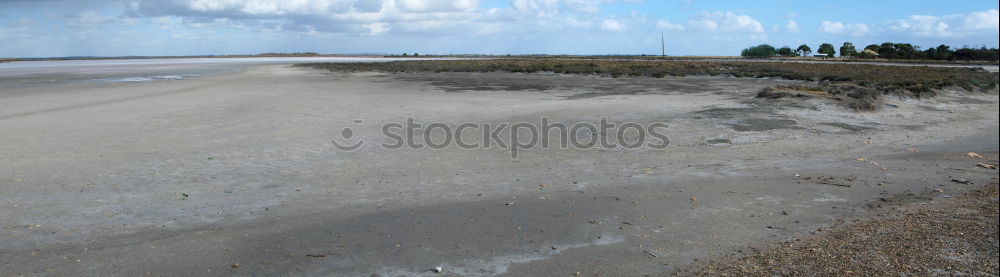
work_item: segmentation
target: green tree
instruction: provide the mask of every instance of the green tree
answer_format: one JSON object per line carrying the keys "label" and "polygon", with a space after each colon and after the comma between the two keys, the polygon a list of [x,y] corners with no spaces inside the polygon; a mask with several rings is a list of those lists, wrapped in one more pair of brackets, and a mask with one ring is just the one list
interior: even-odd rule
{"label": "green tree", "polygon": [[848,42],[845,42],[840,48],[840,56],[843,57],[856,57],[857,55],[857,51],[855,47],[852,43]]}
{"label": "green tree", "polygon": [[807,56],[811,54],[812,53],[812,49],[807,45],[805,44],[801,44],[795,51],[795,52],[802,56]]}
{"label": "green tree", "polygon": [[938,57],[937,50],[935,47],[931,47],[924,51],[924,56],[928,59],[935,60],[939,59]]}
{"label": "green tree", "polygon": [[788,57],[792,57],[797,56],[799,55],[791,49],[791,48],[787,46],[780,47],[782,48],[777,49],[776,54],[780,56]]}
{"label": "green tree", "polygon": [[878,52],[880,46],[876,44],[870,44],[863,49],[866,50],[870,50],[874,52]]}
{"label": "green tree", "polygon": [[918,51],[917,47],[916,47],[911,44],[907,43],[896,43],[894,46],[896,50],[896,57],[903,59],[914,59]]}
{"label": "green tree", "polygon": [[[949,46],[945,45],[942,44],[936,48],[936,52],[936,57],[932,58],[933,59],[947,60],[951,60],[952,58],[953,51],[952,50],[951,51]],[[935,49],[935,48],[931,48],[931,49]]]}
{"label": "green tree", "polygon": [[827,55],[827,57],[834,57],[836,53],[836,51],[833,45],[828,43],[824,43],[822,44],[821,44],[817,52],[818,53]]}
{"label": "green tree", "polygon": [[896,51],[895,44],[888,42],[887,42],[880,45],[878,50],[876,51],[878,52],[880,57],[882,58],[889,59],[895,59],[896,57]]}
{"label": "green tree", "polygon": [[995,62],[1000,60],[1000,49],[994,48],[987,49],[984,45],[979,48],[972,48],[968,46],[964,46],[963,48],[957,49],[952,53],[952,60],[966,60],[987,61],[991,61]]}
{"label": "green tree", "polygon": [[754,46],[741,50],[741,56],[746,57],[755,57],[759,58],[772,57],[776,55],[777,50],[773,46],[766,44],[762,44],[760,45]]}

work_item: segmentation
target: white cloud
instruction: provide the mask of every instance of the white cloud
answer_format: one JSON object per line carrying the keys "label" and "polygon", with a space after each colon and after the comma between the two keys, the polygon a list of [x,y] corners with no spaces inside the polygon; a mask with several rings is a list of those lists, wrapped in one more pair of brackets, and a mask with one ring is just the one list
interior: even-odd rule
{"label": "white cloud", "polygon": [[[639,2],[643,0],[510,0],[508,7],[480,8],[481,0],[235,0],[173,0],[175,1],[136,2],[130,15],[151,18],[168,16],[151,22],[165,29],[187,26],[228,25],[215,27],[249,30],[300,33],[316,32],[361,35],[379,35],[391,33],[454,34],[537,33],[571,29],[587,29],[619,32],[626,31],[634,24],[654,24],[659,30],[682,31],[728,32],[757,34],[765,33],[761,23],[749,16],[728,11],[704,12],[691,17],[687,24],[646,18],[637,14],[624,18],[607,17],[598,13],[603,5],[626,2]],[[225,22],[215,22],[219,18],[227,18]]]}
{"label": "white cloud", "polygon": [[590,21],[580,20],[574,17],[566,17],[563,24],[570,27],[575,28],[589,28],[593,25]]}
{"label": "white cloud", "polygon": [[149,19],[151,23],[158,26],[158,28],[166,30],[167,29],[172,29],[182,24],[183,20],[182,18],[175,16],[160,16],[158,17],[153,17]]}
{"label": "white cloud", "polygon": [[868,34],[870,30],[869,26],[865,24],[845,24],[841,22],[822,21],[819,28],[818,28],[817,32],[822,34],[841,35],[862,36]]}
{"label": "white cloud", "polygon": [[369,35],[377,35],[382,34],[387,32],[391,29],[390,28],[389,24],[385,23],[372,23],[368,24],[365,24],[364,27],[369,29]]}
{"label": "white cloud", "polygon": [[86,28],[90,28],[105,24],[111,23],[117,21],[112,17],[103,15],[95,11],[89,10],[80,13],[79,15],[73,16],[68,18],[66,22],[67,25],[73,27]]}
{"label": "white cloud", "polygon": [[311,13],[320,13],[334,11],[345,11],[357,4],[353,1],[339,0],[300,0],[292,1],[270,0],[253,0],[249,1],[239,0],[189,0],[186,6],[192,10],[204,12],[227,11],[236,11],[249,14],[260,15],[308,14]]}
{"label": "white cloud", "polygon": [[471,31],[478,32],[489,24],[495,22],[500,15],[500,8],[481,9],[477,0],[271,0],[176,0],[180,2],[140,2],[132,7],[134,14],[149,16],[153,18],[167,16],[180,20],[182,22],[152,22],[165,28],[182,23],[188,25],[203,25],[219,18],[227,18],[230,28],[253,28],[263,32],[267,30],[306,33],[339,33],[361,35],[376,35],[397,31],[401,32],[410,31],[422,33],[465,32]]}
{"label": "white cloud", "polygon": [[596,13],[600,11],[600,5],[612,4],[618,2],[642,2],[642,0],[554,0],[511,0],[511,6],[514,10],[525,13],[547,16],[558,14],[563,9],[575,12],[586,13]]}
{"label": "white cloud", "polygon": [[684,26],[680,24],[675,24],[668,21],[662,20],[658,20],[656,24],[657,28],[662,30],[677,31],[681,31],[686,30]]}
{"label": "white cloud", "polygon": [[888,24],[887,29],[923,37],[945,38],[958,37],[964,37],[978,35],[992,35],[995,37],[1000,31],[1000,13],[993,9],[965,14],[956,14],[940,16],[920,15],[912,15],[902,19],[896,20]]}
{"label": "white cloud", "polygon": [[525,14],[533,14],[539,16],[551,16],[559,13],[559,6],[560,0],[512,0],[510,5],[513,10]]}
{"label": "white cloud", "polygon": [[224,27],[230,23],[227,18],[217,18],[210,21],[202,22],[185,22],[185,26],[193,28],[207,28]]}
{"label": "white cloud", "polygon": [[801,31],[797,22],[793,20],[789,20],[785,25],[785,31],[786,31],[790,33],[797,33]]}
{"label": "white cloud", "polygon": [[716,31],[718,29],[718,25],[715,21],[709,20],[699,20],[693,19],[688,21],[689,30],[708,32]]}
{"label": "white cloud", "polygon": [[415,12],[440,12],[463,11],[468,11],[476,8],[480,5],[477,0],[451,0],[447,1],[439,0],[396,0],[396,3],[401,10]]}
{"label": "white cloud", "polygon": [[994,9],[971,13],[964,16],[964,27],[971,29],[992,29],[995,33],[1000,32],[1000,11]]}
{"label": "white cloud", "polygon": [[625,24],[613,19],[606,19],[601,22],[600,27],[602,30],[611,31],[624,31],[626,28]]}
{"label": "white cloud", "polygon": [[[570,10],[579,12],[590,13],[595,13],[600,11],[599,5],[610,4],[618,2],[620,1],[616,0],[562,0],[564,7]],[[643,2],[643,0],[622,0],[621,2],[635,3]]]}
{"label": "white cloud", "polygon": [[192,11],[207,12],[237,12],[254,15],[325,14],[364,13],[378,12],[385,9],[403,12],[421,13],[434,12],[459,12],[468,11],[478,8],[479,4],[478,0],[332,0],[296,0],[292,1],[274,0],[188,0],[184,5]]}
{"label": "white cloud", "polygon": [[709,32],[714,31],[733,32],[764,33],[763,25],[758,21],[747,15],[742,15],[729,11],[725,12],[717,11],[715,12],[705,12],[689,20],[688,24],[691,30]]}
{"label": "white cloud", "polygon": [[36,22],[27,18],[22,18],[8,23],[4,25],[0,25],[0,38],[6,41],[10,41],[16,39],[27,39],[32,37],[32,26],[37,24]]}

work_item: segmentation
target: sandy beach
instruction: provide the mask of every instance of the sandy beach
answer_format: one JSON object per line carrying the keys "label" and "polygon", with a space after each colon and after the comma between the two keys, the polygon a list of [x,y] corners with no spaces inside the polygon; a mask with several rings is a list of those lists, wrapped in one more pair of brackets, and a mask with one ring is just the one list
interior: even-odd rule
{"label": "sandy beach", "polygon": [[[998,159],[998,94],[994,92],[943,91],[929,100],[888,96],[879,112],[858,112],[818,99],[755,99],[764,86],[810,82],[760,78],[702,77],[626,78],[554,74],[484,73],[345,73],[290,66],[290,62],[221,66],[191,65],[182,69],[145,66],[140,75],[133,66],[97,76],[71,72],[25,74],[0,78],[0,261],[0,276],[64,275],[83,276],[129,275],[186,276],[253,275],[334,276],[622,276],[663,275],[718,256],[813,234],[850,220],[879,214],[889,208],[872,205],[892,196],[910,203],[938,203],[997,182],[998,171],[977,166]],[[603,117],[615,122],[665,123],[671,145],[665,149],[528,148],[512,160],[509,148],[383,149],[382,125],[412,118],[419,122],[498,124],[520,122],[597,122]],[[344,137],[344,128],[366,143],[354,151],[338,151],[330,142]],[[183,76],[126,81],[115,79],[138,76]]]}

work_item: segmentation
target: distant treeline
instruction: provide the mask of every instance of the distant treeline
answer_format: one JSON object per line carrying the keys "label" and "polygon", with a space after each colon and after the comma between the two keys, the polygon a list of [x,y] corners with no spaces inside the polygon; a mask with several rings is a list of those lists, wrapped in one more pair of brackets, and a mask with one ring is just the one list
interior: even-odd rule
{"label": "distant treeline", "polygon": [[315,52],[295,52],[293,53],[263,53],[257,54],[254,56],[271,57],[292,57],[313,56],[319,56],[321,55]]}
{"label": "distant treeline", "polygon": [[[894,43],[888,42],[881,44],[871,44],[859,50],[850,42],[845,42],[839,49],[839,56],[847,58],[876,59],[927,60],[988,61],[1000,61],[1000,49],[994,48],[989,49],[984,46],[980,48],[965,47],[953,50],[950,46],[944,45],[921,50],[919,46],[915,46],[909,43]],[[786,46],[779,48],[766,44],[744,48],[740,55],[744,57],[764,58],[771,57],[789,57],[808,56],[813,52],[809,46],[804,44],[795,49]],[[835,57],[838,53],[837,49],[830,43],[822,43],[816,52],[824,57]]]}

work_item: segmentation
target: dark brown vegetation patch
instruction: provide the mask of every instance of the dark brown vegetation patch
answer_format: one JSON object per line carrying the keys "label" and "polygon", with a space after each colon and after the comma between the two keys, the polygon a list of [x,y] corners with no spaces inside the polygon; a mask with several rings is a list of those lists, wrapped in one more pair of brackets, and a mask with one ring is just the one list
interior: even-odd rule
{"label": "dark brown vegetation patch", "polygon": [[[401,72],[501,72],[530,73],[547,72],[567,74],[594,74],[615,77],[652,77],[657,78],[667,76],[727,76],[757,78],[775,78],[819,82],[820,86],[803,90],[822,92],[834,95],[846,105],[859,110],[871,110],[880,107],[878,101],[883,93],[917,97],[933,96],[936,90],[948,88],[961,88],[969,91],[984,90],[995,90],[1000,80],[997,73],[990,73],[978,68],[958,68],[819,63],[740,62],[736,61],[663,61],[544,59],[493,59],[489,60],[436,60],[402,61],[379,63],[321,63],[299,64],[303,66],[336,71]],[[761,97],[778,98],[793,95],[806,96],[802,94],[774,94],[763,91]]]}

